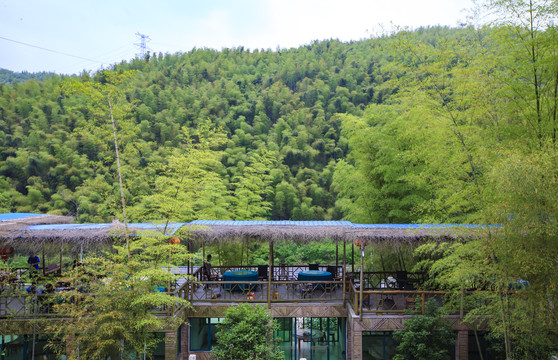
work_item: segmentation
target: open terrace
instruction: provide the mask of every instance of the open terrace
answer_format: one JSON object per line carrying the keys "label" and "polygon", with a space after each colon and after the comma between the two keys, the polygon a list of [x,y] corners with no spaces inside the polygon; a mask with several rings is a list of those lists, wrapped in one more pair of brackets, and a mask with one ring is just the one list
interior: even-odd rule
{"label": "open terrace", "polygon": [[[414,307],[416,298],[420,297],[424,300],[435,296],[441,303],[443,296],[442,292],[418,290],[426,279],[424,273],[388,272],[363,272],[362,308],[361,306],[360,273],[343,272],[343,266],[319,266],[318,271],[326,273],[333,268],[338,272],[328,280],[299,280],[299,274],[309,271],[309,266],[283,266],[273,267],[272,277],[246,281],[223,281],[223,274],[236,271],[251,271],[257,274],[258,266],[217,266],[212,269],[219,275],[216,281],[201,281],[201,268],[194,268],[192,275],[188,274],[188,268],[177,268],[177,281],[171,286],[170,293],[174,296],[189,300],[195,306],[210,306],[214,304],[250,302],[264,304],[283,304],[287,303],[308,304],[350,304],[356,313],[380,315],[401,314],[407,309]],[[43,286],[37,285],[33,294],[29,290],[32,284],[13,280],[0,282],[0,319],[25,319],[55,316],[54,305],[68,298],[63,296],[69,292],[77,292],[86,296],[88,290],[72,288],[65,283],[64,273],[47,279],[56,284],[52,292],[46,292]],[[179,306],[154,309],[155,313],[162,316],[172,316],[183,309]],[[267,271],[261,275],[268,275],[267,266],[261,267]]]}
{"label": "open terrace", "polygon": [[[457,239],[474,235],[478,229],[459,225],[433,225],[393,224],[371,225],[355,224],[345,221],[195,221],[191,223],[168,224],[166,235],[173,236],[179,228],[189,236],[182,242],[191,251],[205,244],[214,244],[242,239],[250,239],[270,244],[269,266],[214,266],[213,270],[217,276],[216,281],[202,281],[200,268],[191,263],[186,267],[180,269],[178,279],[167,291],[174,296],[187,299],[195,306],[220,303],[256,302],[270,305],[274,303],[327,303],[350,304],[357,314],[373,313],[377,314],[402,313],[407,308],[412,307],[417,296],[425,299],[433,296],[441,299],[441,293],[422,291],[424,275],[401,272],[386,273],[378,272],[360,272],[348,271],[349,255],[354,256],[354,243],[357,238],[362,246],[371,243],[419,243],[434,239]],[[122,224],[69,224],[71,218],[26,214],[19,218],[11,217],[0,222],[0,239],[3,247],[11,247],[20,252],[52,248],[76,254],[100,246],[105,246],[123,233]],[[281,241],[309,242],[330,239],[336,243],[336,265],[320,266],[316,269],[310,269],[308,265],[275,265],[273,245]],[[53,294],[40,293],[30,294],[25,290],[31,285],[4,278],[0,298],[0,318],[15,317],[48,316],[51,310],[41,305],[43,298],[56,297],[58,292],[76,290],[57,285]],[[129,224],[130,233],[140,235],[145,230],[159,231],[158,225],[150,224]],[[250,278],[227,278],[227,272],[247,271],[258,275]],[[162,315],[174,315],[180,308],[155,309]],[[60,254],[60,266],[50,275],[63,278],[62,258]],[[49,271],[43,263],[43,276]]]}

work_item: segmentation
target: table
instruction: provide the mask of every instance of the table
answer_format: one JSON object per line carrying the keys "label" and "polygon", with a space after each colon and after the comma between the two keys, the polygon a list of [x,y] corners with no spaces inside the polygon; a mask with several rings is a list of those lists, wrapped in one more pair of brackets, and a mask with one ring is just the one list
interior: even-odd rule
{"label": "table", "polygon": [[256,286],[252,284],[231,284],[226,282],[237,281],[235,282],[248,281],[258,281],[258,274],[256,271],[246,270],[239,270],[237,271],[228,271],[224,273],[222,278],[224,282],[224,289],[232,291],[235,290],[246,290],[251,289]]}
{"label": "table", "polygon": [[[313,270],[303,271],[298,273],[297,281],[304,281],[308,282],[315,281],[333,281],[332,273],[326,271]],[[324,284],[313,284],[313,287],[324,289]]]}
{"label": "table", "polygon": [[302,271],[298,273],[298,280],[301,281],[309,281],[313,280],[318,281],[332,281],[333,279],[332,273],[325,271],[313,270],[309,270],[307,271]]}
{"label": "table", "polygon": [[301,341],[310,341],[312,342],[312,346],[314,346],[316,341],[319,341],[323,339],[324,335],[325,334],[321,331],[316,329],[309,330],[311,329],[298,329],[297,332],[298,350],[298,354],[301,355]]}

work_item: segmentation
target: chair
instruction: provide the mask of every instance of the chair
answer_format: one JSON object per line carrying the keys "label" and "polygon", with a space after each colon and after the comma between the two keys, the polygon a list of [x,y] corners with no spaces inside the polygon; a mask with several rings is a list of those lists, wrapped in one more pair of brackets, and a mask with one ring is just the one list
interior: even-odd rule
{"label": "chair", "polygon": [[319,270],[319,265],[317,264],[309,264],[309,270]]}
{"label": "chair", "polygon": [[337,269],[338,267],[334,265],[328,265],[326,269],[326,271],[331,273],[334,280],[338,278]]}
{"label": "chair", "polygon": [[330,343],[334,343],[339,341],[339,339],[337,335],[337,331],[330,331],[329,334],[329,341]]}
{"label": "chair", "polygon": [[277,280],[282,281],[280,280],[289,281],[289,275],[287,267],[285,263],[280,263],[278,269]]}
{"label": "chair", "polygon": [[407,271],[396,271],[396,276],[397,288],[400,289],[406,289],[407,285],[408,285],[407,276]]}
{"label": "chair", "polygon": [[[337,266],[333,265],[328,265],[326,271],[331,273],[332,275],[332,280],[336,281],[341,279],[337,277]],[[325,290],[328,291],[334,291],[336,287],[336,284],[334,283],[327,283],[329,284],[325,284]]]}
{"label": "chair", "polygon": [[258,265],[258,280],[262,281],[263,280],[267,280],[269,276],[268,273],[268,269],[269,265]]}

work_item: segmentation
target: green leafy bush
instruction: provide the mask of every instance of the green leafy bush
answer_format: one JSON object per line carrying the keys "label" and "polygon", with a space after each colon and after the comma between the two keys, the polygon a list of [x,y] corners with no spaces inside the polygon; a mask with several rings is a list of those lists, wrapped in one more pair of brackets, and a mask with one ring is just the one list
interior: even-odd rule
{"label": "green leafy bush", "polygon": [[[396,360],[404,360],[410,358],[418,360],[439,360],[452,359],[452,350],[455,344],[455,335],[449,323],[445,320],[435,299],[430,299],[425,304],[425,312],[423,316],[416,316],[404,321],[405,329],[394,332],[394,337],[399,343],[397,350],[397,355],[393,358]],[[422,306],[419,301],[417,307],[417,312]]]}
{"label": "green leafy bush", "polygon": [[226,312],[226,317],[223,322],[219,325],[219,331],[216,336],[218,340],[213,352],[215,357],[220,360],[279,360],[283,359],[283,355],[278,346],[278,342],[274,337],[276,326],[271,315],[262,306],[246,304],[241,304],[237,307],[230,307]]}

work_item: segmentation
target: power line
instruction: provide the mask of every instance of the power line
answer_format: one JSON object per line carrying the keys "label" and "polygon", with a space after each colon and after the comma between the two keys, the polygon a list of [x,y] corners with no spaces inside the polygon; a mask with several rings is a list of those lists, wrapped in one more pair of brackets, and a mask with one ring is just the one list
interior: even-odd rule
{"label": "power line", "polygon": [[97,62],[95,63],[103,64],[103,62],[87,58],[74,55],[54,50],[34,45],[15,40],[3,37],[0,36],[0,40],[1,39],[19,44],[38,49],[62,55],[92,62]]}

